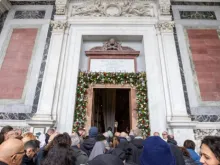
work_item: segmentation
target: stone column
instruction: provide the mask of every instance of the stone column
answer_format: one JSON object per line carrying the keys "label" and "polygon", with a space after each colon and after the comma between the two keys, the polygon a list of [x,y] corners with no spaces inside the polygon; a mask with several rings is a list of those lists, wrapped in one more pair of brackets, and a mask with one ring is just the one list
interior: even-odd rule
{"label": "stone column", "polygon": [[195,127],[195,123],[192,122],[187,112],[185,101],[183,88],[178,59],[175,43],[173,31],[174,23],[173,21],[160,21],[157,26],[159,30],[161,37],[163,55],[165,66],[164,68],[166,73],[167,89],[168,87],[167,94],[167,104],[169,104],[167,111],[167,116],[168,128],[170,129],[171,133],[175,134],[176,139],[178,140],[180,145],[182,145],[184,140],[188,138],[190,139],[194,139],[193,134],[193,127]]}
{"label": "stone column", "polygon": [[50,45],[49,48],[46,65],[41,90],[38,107],[37,111],[32,120],[28,121],[28,124],[34,127],[49,127],[54,125],[55,121],[52,115],[52,111],[54,104],[55,91],[60,89],[57,89],[57,83],[58,71],[61,55],[62,46],[63,42],[64,35],[64,31],[67,25],[67,23],[66,22],[56,21],[52,21],[51,24],[53,28]]}

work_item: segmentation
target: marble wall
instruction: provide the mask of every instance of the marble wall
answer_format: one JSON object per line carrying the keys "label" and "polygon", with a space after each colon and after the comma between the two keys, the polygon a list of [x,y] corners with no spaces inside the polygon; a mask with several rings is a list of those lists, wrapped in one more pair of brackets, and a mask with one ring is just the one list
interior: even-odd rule
{"label": "marble wall", "polygon": [[[216,107],[211,105],[207,105],[203,107],[195,107],[194,105],[190,105],[189,96],[190,94],[191,96],[191,90],[189,86],[187,86],[186,79],[187,78],[186,71],[184,68],[186,64],[183,62],[186,61],[182,59],[183,55],[181,53],[186,52],[182,50],[181,50],[184,46],[181,44],[184,42],[189,42],[187,41],[179,41],[186,37],[181,34],[177,32],[176,27],[180,25],[184,28],[191,27],[196,28],[197,24],[197,28],[201,28],[205,25],[199,20],[210,21],[217,21],[218,18],[219,20],[219,15],[216,15],[217,11],[217,9],[213,7],[218,6],[220,6],[220,2],[172,2],[172,9],[178,10],[178,14],[177,11],[173,11],[173,18],[176,23],[174,29],[174,34],[179,62],[180,71],[182,78],[183,87],[185,96],[185,100],[188,114],[191,116],[192,121],[205,122],[220,122],[219,114],[220,110],[220,109]],[[210,109],[216,109],[211,111],[210,115],[209,116],[208,112]],[[200,9],[200,7],[206,7],[205,10]],[[214,26],[215,22],[212,22],[213,26]],[[181,25],[181,22],[183,22],[183,25]],[[193,23],[197,22],[196,25]],[[205,111],[203,110],[206,109]],[[217,112],[219,113],[214,113]]]}
{"label": "marble wall", "polygon": [[[43,57],[41,63],[40,69],[39,71],[37,85],[35,90],[35,94],[34,98],[33,103],[30,108],[31,108],[31,111],[27,113],[12,113],[0,112],[0,119],[3,120],[21,120],[21,121],[32,118],[32,116],[36,113],[38,105],[39,98],[40,94],[43,77],[44,72],[46,63],[49,46],[50,42],[51,36],[52,27],[50,26],[47,33],[46,42],[44,46]],[[13,20],[14,19],[21,19],[19,20],[26,19],[24,20],[31,19],[44,19],[45,15],[45,11],[43,10],[26,10],[26,11],[18,9],[15,13]],[[52,5],[54,6],[55,1],[37,1],[33,2],[25,1],[11,1],[11,4],[14,5],[22,6],[29,5]],[[0,16],[0,33],[4,25],[4,20],[5,20],[7,16],[7,12]],[[53,7],[53,11],[51,17],[51,19],[53,19],[55,11],[55,7]],[[13,105],[10,106],[13,107]]]}

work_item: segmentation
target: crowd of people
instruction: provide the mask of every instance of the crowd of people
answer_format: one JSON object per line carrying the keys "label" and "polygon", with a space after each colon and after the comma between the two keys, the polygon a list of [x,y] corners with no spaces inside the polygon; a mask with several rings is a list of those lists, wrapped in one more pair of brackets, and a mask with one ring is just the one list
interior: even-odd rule
{"label": "crowd of people", "polygon": [[111,127],[104,133],[99,133],[98,128],[94,127],[91,127],[87,137],[85,129],[79,129],[78,131],[71,134],[58,132],[52,128],[48,129],[46,134],[42,134],[38,136],[34,136],[31,132],[24,133],[19,129],[14,129],[10,126],[6,126],[1,129],[0,136],[0,165],[203,165],[220,165],[220,137],[214,136],[207,136],[201,141],[200,152],[199,156],[195,151],[195,143],[191,140],[186,140],[183,145],[177,143],[173,135],[169,135],[165,130],[160,138],[160,132],[156,132],[151,136],[144,138],[140,130],[139,129],[131,130],[129,134],[125,132],[117,132],[113,133]]}

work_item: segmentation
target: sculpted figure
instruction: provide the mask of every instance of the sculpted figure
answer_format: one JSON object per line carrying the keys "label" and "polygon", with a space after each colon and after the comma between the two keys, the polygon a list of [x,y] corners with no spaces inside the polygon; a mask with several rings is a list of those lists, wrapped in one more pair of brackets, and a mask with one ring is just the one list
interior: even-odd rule
{"label": "sculpted figure", "polygon": [[111,38],[109,41],[104,44],[104,50],[122,50],[121,45],[117,42],[116,42],[114,38]]}

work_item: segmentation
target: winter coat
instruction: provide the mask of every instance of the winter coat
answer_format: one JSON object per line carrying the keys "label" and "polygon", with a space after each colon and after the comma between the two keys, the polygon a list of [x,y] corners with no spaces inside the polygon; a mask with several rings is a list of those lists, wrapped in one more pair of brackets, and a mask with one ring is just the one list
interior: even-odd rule
{"label": "winter coat", "polygon": [[136,154],[134,162],[137,164],[140,164],[140,157],[143,151],[143,144],[144,140],[142,139],[136,139],[136,138],[130,142],[137,148],[137,152],[134,154]]}
{"label": "winter coat", "polygon": [[36,165],[33,160],[31,157],[31,159],[25,154],[22,159],[22,161],[21,165]]}
{"label": "winter coat", "polygon": [[189,153],[191,157],[196,163],[198,165],[202,165],[200,162],[200,156],[192,149],[187,149],[187,150]]}
{"label": "winter coat", "polygon": [[185,165],[197,165],[194,160],[188,157],[184,156]]}
{"label": "winter coat", "polygon": [[97,141],[99,142],[96,142],[89,157],[89,160],[92,160],[97,156],[105,153],[105,144],[101,141]]}
{"label": "winter coat", "polygon": [[126,161],[133,162],[134,162],[138,159],[137,155],[138,151],[137,147],[135,147],[131,142],[127,142],[129,141],[122,139],[124,140],[120,139],[120,142],[118,146],[116,147],[121,149],[125,152],[127,159],[126,157]]}
{"label": "winter coat", "polygon": [[176,165],[185,165],[185,163],[184,158],[182,153],[176,145],[170,144],[169,143],[170,147],[170,148],[174,156],[176,161]]}
{"label": "winter coat", "polygon": [[170,148],[169,144],[168,144],[158,136],[150,136],[152,137],[148,137],[144,142],[144,146],[142,154],[140,158],[140,165],[176,165],[174,156],[173,155]]}
{"label": "winter coat", "polygon": [[80,149],[76,146],[73,146],[73,152],[74,150],[73,155],[76,159],[75,164],[75,165],[86,164],[88,160],[88,158],[87,154]]}
{"label": "winter coat", "polygon": [[88,157],[89,157],[92,150],[96,142],[96,139],[94,138],[89,138],[85,140],[84,141],[80,146],[80,149],[86,153]]}
{"label": "winter coat", "polygon": [[124,164],[121,159],[117,156],[109,154],[101,154],[103,155],[99,155],[92,160],[87,163],[89,165],[124,165]]}

